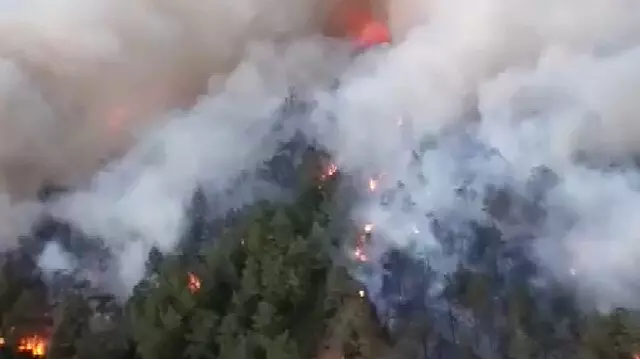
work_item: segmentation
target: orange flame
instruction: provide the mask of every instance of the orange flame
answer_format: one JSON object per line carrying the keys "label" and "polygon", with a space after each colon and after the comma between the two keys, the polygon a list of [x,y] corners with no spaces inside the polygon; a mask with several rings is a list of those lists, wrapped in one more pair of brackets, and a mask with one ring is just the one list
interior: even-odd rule
{"label": "orange flame", "polygon": [[369,223],[370,224],[365,224],[363,228],[363,232],[357,237],[355,248],[353,252],[353,255],[356,260],[360,262],[367,262],[369,259],[365,251],[365,247],[368,236],[373,230],[373,224]]}
{"label": "orange flame", "polygon": [[370,192],[375,192],[378,186],[378,180],[371,178],[370,180],[369,178],[368,187]]}
{"label": "orange flame", "polygon": [[338,169],[337,165],[333,163],[330,163],[324,170],[320,177],[320,178],[323,182],[332,177],[337,173]]}
{"label": "orange flame", "polygon": [[375,21],[370,21],[363,26],[358,32],[356,36],[356,41],[358,46],[362,48],[366,48],[372,46],[382,44],[389,43],[391,37],[388,28],[383,24],[379,22]]}
{"label": "orange flame", "polygon": [[363,229],[366,234],[370,234],[372,231],[374,227],[375,226],[371,223],[367,223],[369,224],[365,224]]}
{"label": "orange flame", "polygon": [[188,274],[188,287],[191,293],[193,294],[199,291],[201,287],[201,282],[199,278],[194,274],[190,272]]}
{"label": "orange flame", "polygon": [[366,262],[368,261],[368,257],[367,256],[361,248],[357,247],[354,251],[353,254],[356,260],[360,262]]}
{"label": "orange flame", "polygon": [[[34,357],[44,357],[46,354],[48,344],[46,339],[38,335],[33,335],[21,338],[18,342],[18,352],[25,353],[29,354]],[[1,342],[4,343],[4,337]]]}

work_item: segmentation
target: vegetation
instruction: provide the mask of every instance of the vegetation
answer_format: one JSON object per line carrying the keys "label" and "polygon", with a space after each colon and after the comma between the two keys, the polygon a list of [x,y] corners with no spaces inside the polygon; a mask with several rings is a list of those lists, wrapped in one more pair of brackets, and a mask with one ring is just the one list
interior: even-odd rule
{"label": "vegetation", "polygon": [[[6,345],[1,355],[11,358],[23,336],[35,333],[49,338],[47,356],[53,359],[209,359],[223,359],[460,358],[503,358],[516,359],[539,358],[632,359],[640,349],[640,328],[634,312],[619,309],[610,313],[582,312],[571,294],[557,288],[536,291],[525,284],[535,273],[522,270],[518,276],[498,267],[499,233],[478,227],[479,237],[484,234],[481,250],[469,254],[476,264],[463,266],[445,279],[445,289],[438,295],[427,295],[436,278],[429,266],[399,253],[389,253],[385,261],[392,274],[385,276],[380,296],[375,302],[352,276],[354,263],[343,255],[345,246],[352,245],[354,231],[345,214],[349,210],[336,178],[323,178],[318,182],[314,164],[305,163],[299,175],[296,200],[288,203],[257,203],[235,214],[233,220],[213,220],[202,214],[208,211],[197,193],[194,202],[193,222],[180,253],[165,255],[153,250],[147,264],[147,277],[135,288],[133,296],[124,304],[85,295],[81,288],[65,290],[54,296],[41,281],[16,269],[36,267],[19,255],[7,256],[0,272],[0,325]],[[521,258],[519,265],[525,269],[529,263]]]}

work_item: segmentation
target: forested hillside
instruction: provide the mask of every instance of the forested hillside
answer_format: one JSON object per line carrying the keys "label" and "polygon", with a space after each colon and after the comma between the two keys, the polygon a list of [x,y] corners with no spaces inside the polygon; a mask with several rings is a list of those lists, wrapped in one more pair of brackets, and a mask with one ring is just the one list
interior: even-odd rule
{"label": "forested hillside", "polygon": [[[522,256],[508,251],[497,229],[477,227],[478,245],[468,252],[468,259],[447,279],[445,288],[433,295],[435,277],[428,264],[397,250],[383,255],[384,274],[379,290],[372,294],[358,276],[373,270],[365,255],[353,257],[353,253],[365,252],[368,241],[376,240],[375,227],[358,228],[349,220],[350,196],[355,196],[351,183],[342,179],[339,171],[315,152],[310,152],[290,176],[297,178],[294,200],[251,204],[221,217],[212,215],[202,192],[196,192],[190,213],[191,223],[178,254],[162,255],[157,249],[148,257],[146,278],[135,289],[133,296],[123,303],[110,296],[89,291],[86,284],[62,273],[52,282],[59,285],[59,291],[44,283],[27,253],[29,246],[38,246],[36,238],[25,238],[22,250],[4,257],[0,297],[5,357],[28,357],[28,353],[49,358],[107,359],[244,358],[268,359],[415,358],[556,358],[631,359],[640,349],[640,327],[636,313],[619,309],[609,313],[581,310],[572,293],[561,287],[531,285],[536,268]],[[24,342],[33,336],[35,343]]]}

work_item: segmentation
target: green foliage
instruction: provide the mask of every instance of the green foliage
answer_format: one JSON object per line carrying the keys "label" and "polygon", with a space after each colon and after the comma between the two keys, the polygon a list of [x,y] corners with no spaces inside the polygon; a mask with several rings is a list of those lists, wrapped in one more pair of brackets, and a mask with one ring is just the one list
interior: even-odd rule
{"label": "green foliage", "polygon": [[[147,289],[129,302],[134,336],[141,359],[162,358],[179,355],[191,358],[280,358],[297,358],[311,354],[313,341],[305,340],[301,335],[291,336],[288,330],[297,327],[308,327],[307,314],[320,312],[317,328],[309,332],[313,336],[324,329],[322,305],[318,311],[318,295],[325,290],[325,278],[329,263],[320,245],[310,243],[322,232],[317,225],[312,229],[313,223],[303,220],[302,209],[284,206],[275,207],[262,203],[256,205],[249,215],[252,220],[243,223],[241,228],[231,228],[213,244],[202,247],[198,260],[181,258],[165,258],[158,271],[157,285],[146,285]],[[201,292],[193,294],[186,289],[185,274],[189,272],[198,272],[203,284]]]}
{"label": "green foliage", "polygon": [[[411,315],[396,321],[391,333],[379,322],[367,298],[359,298],[361,284],[352,277],[352,263],[342,257],[342,244],[351,242],[349,226],[350,197],[356,191],[344,190],[334,177],[319,184],[315,162],[306,158],[296,199],[286,204],[257,203],[242,210],[233,223],[214,231],[206,220],[207,206],[200,189],[189,207],[189,222],[179,254],[165,255],[154,249],[149,256],[145,280],[138,285],[113,328],[96,333],[89,324],[95,314],[81,294],[63,297],[55,311],[50,358],[101,359],[316,359],[320,347],[331,348],[331,359],[368,359],[386,357],[393,343],[396,357],[439,358],[450,348],[456,358],[479,358],[479,346],[485,339],[506,359],[570,358],[574,359],[630,359],[640,351],[640,334],[637,313],[619,310],[608,314],[596,313],[581,316],[571,297],[559,292],[540,301],[527,285],[506,283],[496,297],[496,281],[502,280],[496,262],[471,270],[461,266],[447,278],[444,296],[448,318],[436,320],[426,302],[422,308],[414,303]],[[44,315],[35,308],[46,308],[47,294],[42,285],[27,285],[4,266],[0,270],[0,311],[3,332],[29,332],[32,328],[25,323]],[[482,255],[497,261],[499,240],[484,232],[485,247]],[[187,285],[189,272],[201,279],[201,289],[193,294]],[[453,339],[439,332],[438,323],[444,322],[452,327]],[[462,315],[469,315],[471,324],[460,324]],[[339,192],[340,201],[331,200]]]}

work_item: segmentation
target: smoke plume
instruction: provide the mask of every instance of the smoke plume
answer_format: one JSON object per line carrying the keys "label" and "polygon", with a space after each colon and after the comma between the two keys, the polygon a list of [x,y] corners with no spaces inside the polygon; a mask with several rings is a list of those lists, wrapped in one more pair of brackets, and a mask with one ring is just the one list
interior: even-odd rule
{"label": "smoke plume", "polygon": [[[428,227],[429,217],[440,218],[456,237],[461,251],[472,240],[468,221],[497,225],[503,232],[505,242],[523,231],[534,237],[532,258],[567,285],[576,286],[586,299],[604,309],[614,306],[635,307],[638,288],[634,273],[639,256],[636,238],[638,170],[633,158],[637,153],[635,116],[639,109],[632,96],[640,87],[638,66],[638,4],[626,1],[455,1],[435,1],[421,4],[423,22],[418,22],[392,47],[365,54],[344,77],[339,93],[324,106],[332,109],[339,120],[329,143],[344,170],[365,168],[374,176],[383,175],[381,182],[391,188],[402,182],[401,195],[384,207],[374,200],[365,203],[361,211],[376,225],[376,232],[388,240],[372,245],[406,248],[417,244],[431,264],[444,273],[455,268],[460,252],[444,250]],[[516,196],[542,207],[546,215],[533,221],[514,205],[503,208],[500,216],[488,212],[485,200],[495,188],[508,188]],[[539,168],[547,168],[558,177],[557,185],[548,187],[544,197],[531,191],[532,176]],[[372,196],[384,196],[384,190]]]}
{"label": "smoke plume", "polygon": [[[639,290],[633,275],[640,252],[635,235],[639,215],[638,170],[634,160],[640,127],[634,123],[640,108],[633,96],[640,88],[639,61],[640,3],[622,0],[436,0],[388,2],[386,12],[395,41],[350,59],[344,47],[320,35],[327,3],[308,0],[173,1],[73,0],[3,2],[0,42],[0,187],[7,197],[0,209],[25,224],[39,209],[27,204],[44,179],[77,187],[47,210],[102,239],[116,255],[115,266],[126,293],[142,276],[145,257],[152,246],[171,252],[176,246],[185,222],[185,209],[196,186],[224,189],[242,172],[256,168],[299,128],[331,151],[341,169],[379,177],[379,188],[360,204],[356,218],[375,224],[375,232],[385,240],[374,242],[375,252],[417,246],[433,267],[445,273],[455,267],[459,252],[442,249],[428,221],[436,217],[458,236],[461,249],[474,239],[467,227],[470,220],[498,225],[505,234],[504,240],[526,231],[532,236],[533,258],[559,280],[577,288],[600,307],[633,306]],[[279,109],[292,87],[315,100],[310,125],[287,121],[278,131]],[[485,200],[497,188],[508,188],[513,194],[542,208],[546,215],[531,220],[514,204],[498,216],[488,212]],[[533,172],[547,167],[558,179],[543,190],[532,190]],[[402,185],[391,201],[383,199],[400,181]],[[329,85],[336,77],[341,81],[337,91]],[[22,224],[8,234],[24,231]]]}

